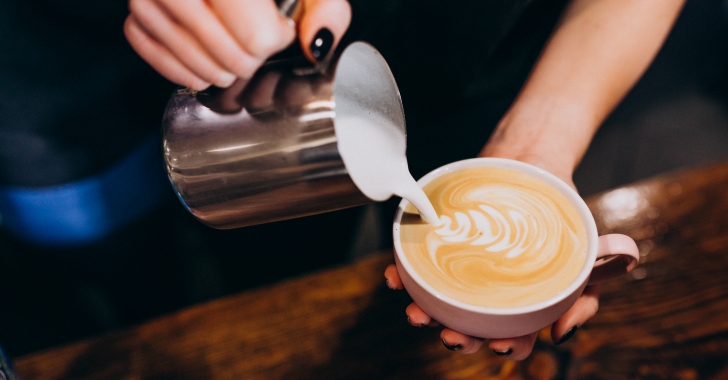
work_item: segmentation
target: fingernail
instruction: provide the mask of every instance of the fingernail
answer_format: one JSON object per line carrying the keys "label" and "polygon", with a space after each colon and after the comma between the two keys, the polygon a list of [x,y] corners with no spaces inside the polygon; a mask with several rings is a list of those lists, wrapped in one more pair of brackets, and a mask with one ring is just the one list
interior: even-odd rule
{"label": "fingernail", "polygon": [[413,326],[416,327],[422,327],[425,325],[421,323],[420,324],[416,324],[412,323],[409,316],[407,318],[408,323]]}
{"label": "fingernail", "polygon": [[510,348],[506,351],[499,351],[493,350],[494,353],[499,356],[506,356],[510,355],[513,351],[512,348]]}
{"label": "fingernail", "polygon": [[310,46],[311,53],[316,60],[320,62],[324,60],[328,54],[333,44],[334,37],[330,30],[326,28],[321,28],[315,36]]}
{"label": "fingernail", "polygon": [[457,351],[461,349],[462,349],[462,345],[458,344],[454,345],[450,345],[443,339],[442,338],[442,342],[447,349],[453,351]]}
{"label": "fingernail", "polygon": [[211,83],[205,82],[201,80],[195,80],[189,87],[190,89],[195,91],[197,92],[202,91],[210,87]]}
{"label": "fingernail", "polygon": [[391,284],[388,279],[385,278],[385,282],[388,288],[391,288],[389,289],[395,290],[395,289]]}
{"label": "fingernail", "polygon": [[223,74],[220,74],[217,86],[221,88],[226,88],[230,86],[234,83],[237,78],[234,74],[225,72],[221,73]]}
{"label": "fingernail", "polygon": [[571,338],[574,335],[578,328],[578,326],[574,326],[566,332],[556,343],[555,341],[555,345],[559,345],[565,342]]}

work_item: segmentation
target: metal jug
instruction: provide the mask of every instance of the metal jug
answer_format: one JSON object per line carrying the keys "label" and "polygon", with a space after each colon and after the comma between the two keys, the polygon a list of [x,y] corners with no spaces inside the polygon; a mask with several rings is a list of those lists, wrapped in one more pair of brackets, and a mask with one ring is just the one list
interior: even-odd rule
{"label": "metal jug", "polygon": [[204,223],[214,228],[227,229],[305,216],[360,205],[376,199],[365,196],[353,182],[339,151],[336,129],[346,128],[347,117],[354,115],[377,122],[385,120],[396,128],[396,132],[405,135],[405,119],[398,88],[386,62],[376,49],[367,43],[356,42],[340,50],[321,66],[313,67],[303,59],[284,60],[266,63],[248,83],[240,81],[225,89],[212,88],[199,93],[181,89],[172,95],[165,112],[162,125],[164,160],[169,178],[179,198],[191,213]]}

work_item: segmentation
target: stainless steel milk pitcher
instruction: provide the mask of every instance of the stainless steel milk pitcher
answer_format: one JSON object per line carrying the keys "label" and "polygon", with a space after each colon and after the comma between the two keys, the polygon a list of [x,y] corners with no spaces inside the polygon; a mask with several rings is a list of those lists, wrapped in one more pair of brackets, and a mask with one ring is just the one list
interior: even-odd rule
{"label": "stainless steel milk pitcher", "polygon": [[227,229],[305,216],[363,204],[370,201],[353,182],[339,152],[335,127],[344,128],[347,116],[370,117],[374,120],[387,120],[405,133],[405,119],[398,89],[384,58],[369,44],[356,42],[339,51],[322,66],[313,69],[303,58],[266,63],[247,84],[240,80],[227,89],[213,88],[197,93],[182,88],[172,95],[163,118],[163,140],[164,160],[169,178],[179,198],[191,213],[204,223],[214,228]]}

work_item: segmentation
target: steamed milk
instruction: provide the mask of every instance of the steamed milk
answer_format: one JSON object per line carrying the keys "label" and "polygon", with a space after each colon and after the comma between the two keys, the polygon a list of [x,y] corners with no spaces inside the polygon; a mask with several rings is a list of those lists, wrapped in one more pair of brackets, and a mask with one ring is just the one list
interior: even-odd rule
{"label": "steamed milk", "polygon": [[500,168],[469,168],[444,174],[425,186],[424,190],[443,222],[442,226],[432,226],[422,222],[415,209],[408,206],[402,218],[400,234],[403,251],[416,272],[431,286],[450,297],[472,305],[499,308],[526,306],[547,300],[566,288],[575,280],[586,259],[587,239],[584,225],[574,206],[554,188],[542,181],[519,172]]}
{"label": "steamed milk", "polygon": [[434,288],[453,298],[469,304],[496,308],[517,307],[538,303],[556,295],[574,281],[585,261],[587,245],[585,228],[575,208],[566,198],[548,184],[519,172],[497,168],[483,168],[463,169],[443,175],[421,189],[409,172],[406,157],[406,137],[402,130],[390,121],[368,117],[337,117],[335,125],[339,152],[354,183],[369,199],[383,201],[395,194],[411,202],[401,221],[400,237],[404,253],[419,275]]}
{"label": "steamed milk", "polygon": [[428,198],[409,172],[406,156],[406,135],[395,125],[390,121],[382,119],[373,120],[373,115],[368,119],[353,117],[338,118],[336,124],[339,151],[353,181],[363,194],[373,200],[382,201],[390,198],[393,194],[406,199],[418,209],[424,220],[433,225],[440,225],[439,218]]}

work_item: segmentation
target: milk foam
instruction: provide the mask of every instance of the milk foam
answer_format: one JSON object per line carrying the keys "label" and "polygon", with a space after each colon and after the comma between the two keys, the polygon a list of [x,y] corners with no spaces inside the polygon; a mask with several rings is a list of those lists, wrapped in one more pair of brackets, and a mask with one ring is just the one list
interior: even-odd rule
{"label": "milk foam", "polygon": [[[529,247],[533,249],[542,249],[547,238],[547,225],[560,229],[563,222],[557,214],[557,210],[539,201],[538,197],[530,191],[522,191],[504,186],[492,185],[485,188],[476,188],[469,192],[466,197],[468,202],[472,203],[473,207],[465,212],[459,211],[454,212],[455,221],[447,215],[441,216],[444,226],[434,231],[443,241],[453,243],[463,243],[467,242],[472,246],[483,246],[487,252],[503,252],[506,258],[513,258],[519,256]],[[497,205],[497,209],[488,204]],[[568,227],[563,227],[573,233]]]}
{"label": "milk foam", "polygon": [[548,299],[567,287],[576,278],[586,258],[586,230],[574,206],[562,195],[548,184],[519,172],[497,168],[473,168],[447,173],[425,186],[425,190],[432,200],[435,208],[441,215],[442,226],[434,227],[419,223],[408,215],[414,210],[406,210],[401,223],[400,238],[405,255],[423,279],[442,292],[464,302],[487,307],[513,307],[529,305]]}
{"label": "milk foam", "polygon": [[406,156],[406,136],[401,129],[388,120],[382,119],[375,119],[370,115],[367,119],[353,116],[336,118],[336,128],[339,151],[352,180],[362,193],[372,200],[381,201],[388,199],[394,194],[406,199],[414,205],[420,212],[424,220],[433,225],[442,224],[430,201],[409,172]]}

